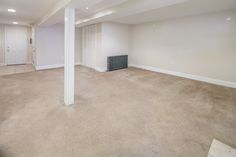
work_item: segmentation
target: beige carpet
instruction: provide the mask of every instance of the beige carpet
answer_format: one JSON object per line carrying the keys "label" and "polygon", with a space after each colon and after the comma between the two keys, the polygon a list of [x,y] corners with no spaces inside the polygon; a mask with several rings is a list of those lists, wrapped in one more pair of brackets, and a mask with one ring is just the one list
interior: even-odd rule
{"label": "beige carpet", "polygon": [[107,73],[99,73],[87,68],[81,67],[77,67],[76,72],[76,104],[70,107],[63,106],[63,69],[50,70],[5,76],[0,76],[0,157],[206,157],[213,139],[217,139],[233,147],[236,147],[236,90],[172,76],[145,71],[133,68]]}

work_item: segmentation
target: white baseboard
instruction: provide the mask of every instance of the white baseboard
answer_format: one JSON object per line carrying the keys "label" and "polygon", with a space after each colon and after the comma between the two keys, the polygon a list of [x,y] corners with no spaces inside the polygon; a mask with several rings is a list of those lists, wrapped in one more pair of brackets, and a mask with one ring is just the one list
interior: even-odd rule
{"label": "white baseboard", "polygon": [[46,65],[40,66],[36,66],[36,70],[42,70],[51,69],[64,67],[64,64],[55,64],[53,65]]}
{"label": "white baseboard", "polygon": [[[60,68],[64,67],[64,64],[56,64],[52,65],[47,65],[39,66],[35,66],[36,70],[45,70],[49,69]],[[105,72],[108,70],[104,68],[105,69],[97,67],[96,68],[92,68],[99,72]],[[75,63],[76,66],[79,65],[85,66],[86,68],[86,66],[79,62]]]}
{"label": "white baseboard", "polygon": [[[64,64],[56,64],[52,65],[47,65],[39,66],[35,66],[36,70],[44,70],[49,69],[60,68],[64,67]],[[76,67],[78,65],[81,65],[81,63],[77,62],[79,63],[75,63]]]}
{"label": "white baseboard", "polygon": [[107,72],[107,69],[103,68],[96,67],[95,70],[99,72]]}
{"label": "white baseboard", "polygon": [[[4,63],[0,63],[0,66],[5,66],[8,65]],[[27,62],[24,64],[34,64],[31,62]]]}
{"label": "white baseboard", "polygon": [[82,65],[82,66],[90,68],[95,70],[99,72],[107,72],[107,69],[106,68],[94,67],[96,68],[92,67],[89,67],[85,65],[82,63],[78,65]]}
{"label": "white baseboard", "polygon": [[232,88],[236,88],[236,83],[234,82],[225,81],[211,78],[200,76],[199,76],[185,73],[173,71],[168,70],[160,69],[153,67],[140,65],[136,65],[132,64],[128,66],[133,67],[134,67],[142,69],[151,71],[156,72],[172,75],[176,76],[190,79],[200,81],[209,83],[219,85],[228,87]]}

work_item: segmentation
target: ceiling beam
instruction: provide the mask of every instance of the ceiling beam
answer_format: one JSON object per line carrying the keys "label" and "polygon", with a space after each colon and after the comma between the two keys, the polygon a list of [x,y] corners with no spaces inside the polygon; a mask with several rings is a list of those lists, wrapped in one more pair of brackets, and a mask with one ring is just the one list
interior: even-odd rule
{"label": "ceiling beam", "polygon": [[62,9],[64,9],[67,5],[68,7],[68,4],[72,1],[70,0],[59,0],[53,7],[52,9],[47,12],[48,13],[44,15],[39,21],[34,24],[37,26],[39,26],[43,24],[54,15]]}

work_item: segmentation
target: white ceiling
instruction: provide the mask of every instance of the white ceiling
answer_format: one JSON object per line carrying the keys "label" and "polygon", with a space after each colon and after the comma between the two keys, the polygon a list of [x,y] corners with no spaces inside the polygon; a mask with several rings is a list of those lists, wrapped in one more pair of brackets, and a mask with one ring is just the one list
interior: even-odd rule
{"label": "white ceiling", "polygon": [[153,21],[157,21],[187,16],[196,15],[206,13],[216,12],[220,11],[233,9],[236,8],[236,0],[190,0],[192,1],[188,1],[174,5],[157,9],[155,9],[128,16],[124,16],[120,18],[116,18],[111,20],[111,21],[129,24],[135,24],[148,22]]}
{"label": "white ceiling", "polygon": [[135,24],[147,22],[152,21],[158,21],[173,18],[195,15],[206,13],[216,12],[224,10],[228,10],[236,8],[236,0],[132,0],[122,4],[122,5],[111,8],[109,9],[114,11],[114,13],[108,16],[105,16],[101,18],[95,19],[88,17],[86,18],[91,20],[80,24],[77,26],[82,26],[98,22],[109,21],[117,22],[129,24]]}
{"label": "white ceiling", "polygon": [[[138,13],[150,10],[164,7],[188,1],[189,0],[71,0],[68,4],[67,6],[73,7],[77,9],[76,15],[76,19],[77,23],[79,23],[84,20],[87,21],[77,25],[78,26],[86,25],[98,22],[106,21],[108,17],[109,17],[109,20],[120,17],[137,14]],[[47,26],[56,23],[63,22],[63,10],[60,10],[46,21],[42,23],[40,23],[40,25]],[[90,9],[85,9],[88,7]],[[109,13],[109,16],[108,15],[107,13]]]}
{"label": "white ceiling", "polygon": [[[67,6],[69,6],[75,8],[76,8],[76,21],[82,19],[92,16],[97,13],[109,8],[119,5],[129,0],[71,0]],[[41,25],[45,26],[57,23],[63,22],[64,17],[64,13],[63,9],[60,9],[57,13],[52,16],[46,21]],[[87,8],[89,9],[86,9]]]}
{"label": "white ceiling", "polygon": [[[59,0],[0,0],[0,23],[12,23],[12,21],[17,21],[21,24],[30,24],[35,22],[44,15],[46,15],[44,14],[50,10],[50,8]],[[16,13],[10,13],[6,10],[9,8],[12,8],[16,10]]]}
{"label": "white ceiling", "polygon": [[[81,26],[94,23],[94,22],[98,22],[109,21],[119,18],[128,16],[133,15],[151,10],[158,9],[169,6],[174,5],[188,1],[190,0],[128,0],[118,5],[103,10],[104,13],[108,12],[112,12],[112,14],[109,14],[109,15],[97,18],[96,14],[84,18],[85,22],[78,24],[78,26]],[[82,21],[84,20],[79,20]]]}
{"label": "white ceiling", "polygon": [[[76,8],[76,20],[78,24],[77,26],[81,26],[91,24],[98,22],[110,21],[130,24],[134,24],[152,21],[156,20],[162,20],[166,19],[179,17],[199,14],[219,11],[224,10],[228,10],[236,7],[236,0],[0,0],[0,23],[12,23],[13,21],[17,21],[21,24],[30,24],[35,23],[39,24],[43,26],[51,25],[57,23],[63,22],[63,8],[67,6]],[[17,10],[16,14],[7,12],[7,8],[13,8]]]}

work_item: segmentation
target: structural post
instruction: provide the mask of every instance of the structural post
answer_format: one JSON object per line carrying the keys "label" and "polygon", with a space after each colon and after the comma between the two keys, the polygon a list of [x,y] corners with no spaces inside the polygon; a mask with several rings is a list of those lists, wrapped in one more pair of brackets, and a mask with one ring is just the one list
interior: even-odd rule
{"label": "structural post", "polygon": [[64,71],[64,99],[65,105],[70,105],[74,104],[74,53],[75,35],[75,9],[73,8],[68,8],[65,8],[65,41],[64,41],[65,43],[64,48],[65,46],[65,51]]}

